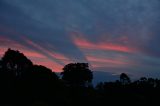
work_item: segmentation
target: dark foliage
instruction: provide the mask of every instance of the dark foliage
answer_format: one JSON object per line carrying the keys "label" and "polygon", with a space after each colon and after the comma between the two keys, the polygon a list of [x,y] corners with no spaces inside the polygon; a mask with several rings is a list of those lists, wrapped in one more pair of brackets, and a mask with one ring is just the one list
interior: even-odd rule
{"label": "dark foliage", "polygon": [[120,82],[124,85],[129,84],[131,81],[127,74],[123,73],[120,75]]}
{"label": "dark foliage", "polygon": [[66,65],[63,69],[64,71],[60,74],[62,75],[62,79],[69,83],[71,85],[79,86],[78,85],[84,86],[89,83],[91,83],[93,78],[93,74],[92,73],[90,69],[89,71],[88,63],[73,63]]}
{"label": "dark foliage", "polygon": [[9,49],[5,52],[5,53],[3,57],[2,56],[1,65],[2,70],[9,71],[16,75],[17,76],[21,74],[22,72],[22,71],[26,70],[31,67],[32,67],[33,64],[32,63],[26,56],[23,55],[25,54],[18,52],[20,51],[16,51]]}
{"label": "dark foliage", "polygon": [[93,77],[92,72],[89,68],[87,63],[73,63],[66,65],[63,69],[62,75],[62,79],[57,76],[52,70],[40,65],[33,65],[31,61],[21,53],[18,51],[16,51],[9,49],[5,54],[0,61],[0,106],[54,106],[58,105],[67,106],[98,105],[121,105],[125,106],[130,105],[159,105],[160,91],[160,80],[156,79],[143,77],[136,81],[131,82],[130,78],[127,74],[123,73],[120,76],[120,80],[113,82],[100,82],[95,88],[87,84],[91,84]]}

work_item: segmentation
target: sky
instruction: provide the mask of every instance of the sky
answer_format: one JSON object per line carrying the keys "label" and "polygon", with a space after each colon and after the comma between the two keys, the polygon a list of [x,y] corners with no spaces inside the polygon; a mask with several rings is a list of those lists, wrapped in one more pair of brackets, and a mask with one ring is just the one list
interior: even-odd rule
{"label": "sky", "polygon": [[2,57],[5,51],[9,48],[22,52],[36,64],[43,65],[51,69],[55,72],[61,72],[64,65],[74,62],[82,62],[89,63],[90,69],[93,71],[105,72],[113,76],[119,75],[120,73],[124,72],[134,78],[145,76],[148,77],[160,77],[160,4],[160,0],[0,0],[0,57]]}

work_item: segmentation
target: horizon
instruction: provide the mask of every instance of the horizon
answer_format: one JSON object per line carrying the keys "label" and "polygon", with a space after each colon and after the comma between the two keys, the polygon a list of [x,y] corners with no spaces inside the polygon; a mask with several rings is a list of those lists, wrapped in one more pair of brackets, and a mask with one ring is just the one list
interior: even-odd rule
{"label": "horizon", "polygon": [[[105,72],[104,77],[118,75],[122,73],[127,73],[132,79],[137,79],[143,76],[156,78],[160,78],[160,50],[159,45],[160,35],[160,1],[158,0],[114,0],[80,0],[68,0],[67,2],[64,0],[51,0],[47,1],[16,0],[12,1],[8,0],[0,0],[0,58],[2,57],[5,51],[9,48],[20,51],[30,59],[35,64],[43,65],[51,69],[55,72],[62,72],[62,68],[69,63],[75,63],[82,62],[89,63],[91,70],[95,72]],[[99,79],[104,74],[99,74]]]}

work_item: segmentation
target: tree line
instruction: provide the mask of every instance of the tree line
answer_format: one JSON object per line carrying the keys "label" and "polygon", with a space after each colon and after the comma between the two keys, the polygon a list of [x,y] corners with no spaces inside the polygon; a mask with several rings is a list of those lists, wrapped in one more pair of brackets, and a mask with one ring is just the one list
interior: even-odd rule
{"label": "tree line", "polygon": [[156,79],[143,77],[136,81],[132,81],[127,74],[123,73],[120,75],[119,80],[112,82],[99,82],[94,88],[92,84],[93,77],[93,73],[89,68],[88,63],[71,63],[64,66],[63,70],[64,71],[60,73],[61,77],[57,76],[57,74],[50,69],[46,67],[41,65],[37,65],[33,64],[31,60],[30,60],[22,53],[16,50],[8,49],[4,54],[0,61],[0,105],[11,106],[46,106],[63,105],[67,106],[96,105],[106,105],[111,104],[116,105],[114,104],[123,105],[142,105],[155,104],[159,103],[160,91],[160,80]]}

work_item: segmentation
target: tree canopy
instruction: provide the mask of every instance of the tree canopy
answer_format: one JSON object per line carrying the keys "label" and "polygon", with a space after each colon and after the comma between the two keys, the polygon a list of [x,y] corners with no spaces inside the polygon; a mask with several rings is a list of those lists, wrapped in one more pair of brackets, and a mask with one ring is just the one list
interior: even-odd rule
{"label": "tree canopy", "polygon": [[86,85],[84,84],[92,82],[93,76],[92,72],[89,68],[88,63],[69,63],[71,64],[66,64],[68,65],[64,66],[63,71],[61,74],[62,75],[62,79],[66,81],[71,84],[78,85]]}
{"label": "tree canopy", "polygon": [[120,78],[120,80],[123,85],[126,84],[130,83],[131,81],[127,74],[123,73],[121,73]]}
{"label": "tree canopy", "polygon": [[33,64],[24,54],[19,52],[20,51],[16,51],[14,50],[8,49],[5,53],[3,57],[2,56],[1,65],[2,69],[8,71],[12,71],[12,72],[14,71],[16,75],[22,74],[21,73],[21,72],[27,69],[33,65]]}

